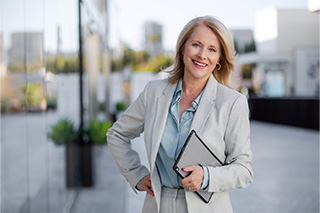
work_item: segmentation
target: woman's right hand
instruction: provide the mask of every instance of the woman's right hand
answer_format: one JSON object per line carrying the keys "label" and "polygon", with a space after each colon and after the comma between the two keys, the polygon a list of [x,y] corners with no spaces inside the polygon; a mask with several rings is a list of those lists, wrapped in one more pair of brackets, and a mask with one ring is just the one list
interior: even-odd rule
{"label": "woman's right hand", "polygon": [[140,181],[140,182],[137,187],[140,191],[146,191],[149,195],[154,196],[154,193],[151,188],[152,188],[151,180],[150,175],[150,174],[146,176]]}

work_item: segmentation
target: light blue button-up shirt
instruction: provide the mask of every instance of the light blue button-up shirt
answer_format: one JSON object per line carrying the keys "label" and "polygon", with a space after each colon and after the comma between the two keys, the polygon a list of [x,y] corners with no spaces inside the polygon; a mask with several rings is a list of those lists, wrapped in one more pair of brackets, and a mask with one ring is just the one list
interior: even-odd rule
{"label": "light blue button-up shirt", "polygon": [[[181,117],[181,121],[179,123],[179,102],[182,96],[182,80],[180,80],[177,85],[169,110],[165,127],[162,137],[158,153],[156,160],[156,164],[160,174],[162,185],[166,187],[173,188],[181,188],[183,187],[181,183],[180,178],[177,174],[173,169],[173,166],[188,136],[194,116],[201,98],[202,92],[192,103],[192,107],[191,107],[184,111]],[[203,189],[207,187],[209,181],[208,172],[208,168],[203,167],[204,171],[204,178],[203,183],[201,187]]]}

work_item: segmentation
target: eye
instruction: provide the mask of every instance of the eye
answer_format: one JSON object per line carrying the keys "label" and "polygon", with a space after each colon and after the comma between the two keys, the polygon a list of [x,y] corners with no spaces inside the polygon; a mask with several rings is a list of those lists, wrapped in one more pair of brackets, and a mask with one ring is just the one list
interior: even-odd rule
{"label": "eye", "polygon": [[201,46],[197,43],[192,43],[192,46],[197,47]]}
{"label": "eye", "polygon": [[213,48],[209,48],[209,51],[211,52],[215,52],[217,51]]}

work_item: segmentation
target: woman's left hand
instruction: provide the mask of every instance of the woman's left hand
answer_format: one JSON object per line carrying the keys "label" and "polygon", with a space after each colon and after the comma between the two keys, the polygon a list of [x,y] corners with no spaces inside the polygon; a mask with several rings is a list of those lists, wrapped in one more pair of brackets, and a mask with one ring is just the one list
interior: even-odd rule
{"label": "woman's left hand", "polygon": [[183,168],[184,171],[187,172],[191,172],[191,174],[183,179],[181,179],[181,184],[182,182],[183,187],[191,191],[198,191],[201,187],[204,175],[203,170],[203,168],[197,165],[198,166],[191,166]]}

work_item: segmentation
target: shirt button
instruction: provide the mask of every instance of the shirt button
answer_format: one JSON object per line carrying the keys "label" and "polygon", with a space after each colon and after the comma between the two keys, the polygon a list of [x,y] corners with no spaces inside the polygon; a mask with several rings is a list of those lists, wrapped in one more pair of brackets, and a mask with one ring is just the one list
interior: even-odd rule
{"label": "shirt button", "polygon": [[195,109],[196,106],[196,103],[194,102],[193,101],[192,105]]}

